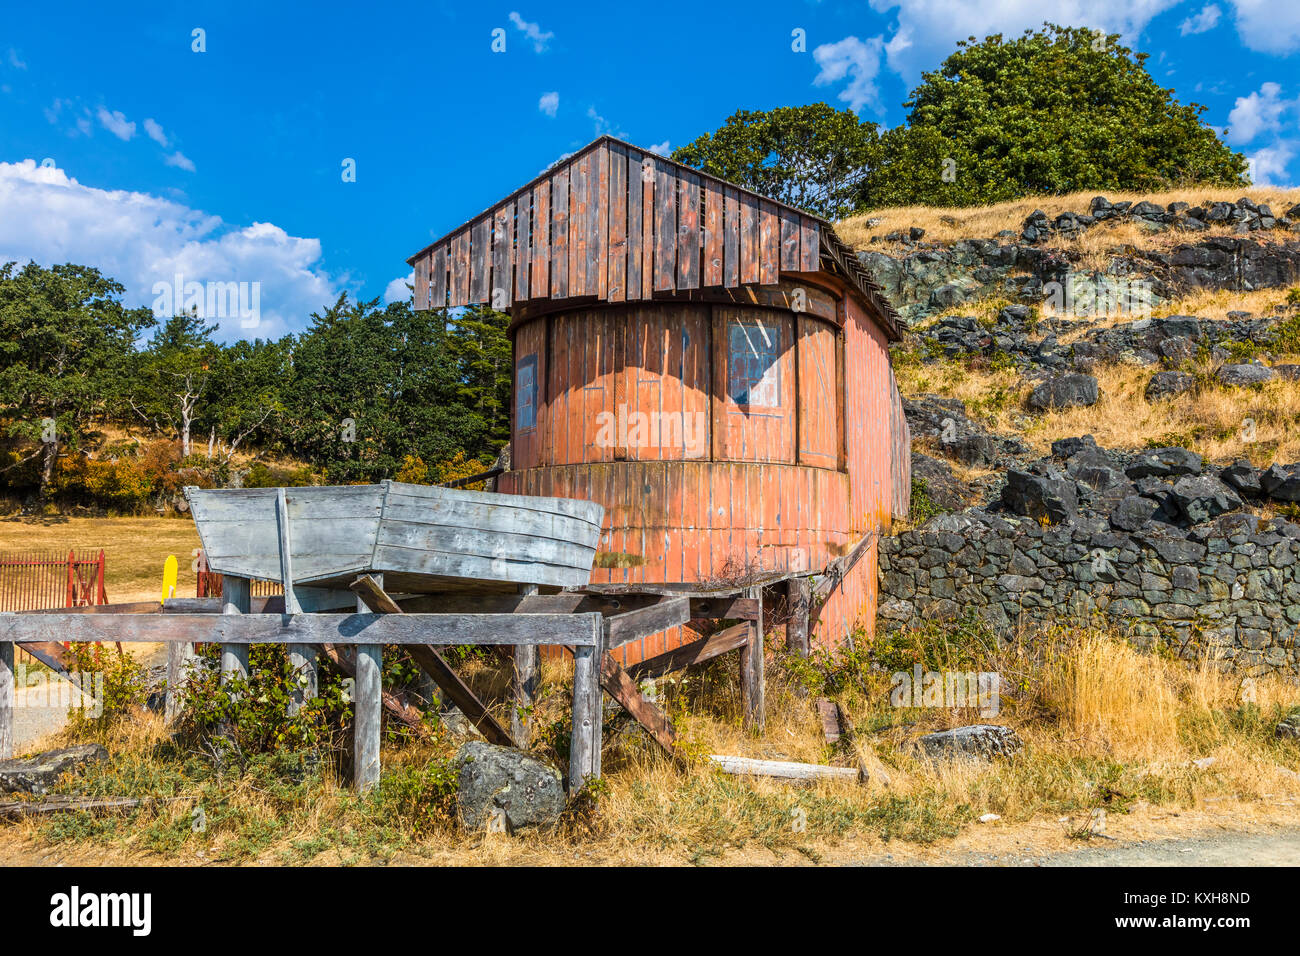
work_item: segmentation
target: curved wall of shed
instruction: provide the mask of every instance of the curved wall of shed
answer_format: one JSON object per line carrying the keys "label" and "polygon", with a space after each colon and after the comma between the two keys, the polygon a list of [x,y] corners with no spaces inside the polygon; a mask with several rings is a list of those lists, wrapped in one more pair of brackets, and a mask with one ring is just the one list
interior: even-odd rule
{"label": "curved wall of shed", "polygon": [[[524,319],[513,332],[516,378],[512,430],[512,470],[500,479],[501,492],[589,498],[605,506],[605,525],[591,579],[593,583],[719,582],[757,571],[818,571],[847,551],[868,531],[888,527],[890,513],[889,369],[885,335],[847,295],[819,316],[754,305],[661,301],[585,307]],[[856,626],[870,628],[875,617],[876,554],[874,544],[819,610],[812,636],[824,646],[837,643]],[[681,628],[625,648],[628,663],[682,643]]]}

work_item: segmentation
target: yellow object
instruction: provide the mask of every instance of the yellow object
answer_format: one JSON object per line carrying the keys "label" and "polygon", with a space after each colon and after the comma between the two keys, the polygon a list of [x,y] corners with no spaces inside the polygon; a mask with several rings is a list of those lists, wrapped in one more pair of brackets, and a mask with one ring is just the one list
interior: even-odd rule
{"label": "yellow object", "polygon": [[162,587],[160,601],[160,605],[167,599],[175,596],[175,592],[178,576],[178,563],[175,555],[169,555],[164,563]]}

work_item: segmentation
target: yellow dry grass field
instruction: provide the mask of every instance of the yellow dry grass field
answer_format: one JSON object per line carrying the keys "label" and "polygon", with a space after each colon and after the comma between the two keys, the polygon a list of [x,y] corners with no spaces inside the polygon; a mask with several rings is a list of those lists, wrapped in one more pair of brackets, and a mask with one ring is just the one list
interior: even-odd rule
{"label": "yellow dry grass field", "polygon": [[[835,223],[836,232],[854,249],[886,248],[881,242],[872,246],[871,239],[918,226],[926,230],[925,241],[945,242],[968,238],[991,238],[1004,229],[1020,234],[1025,219],[1039,208],[1051,219],[1063,212],[1086,213],[1091,199],[1100,194],[1112,202],[1148,200],[1162,206],[1182,200],[1196,206],[1219,201],[1234,202],[1244,196],[1257,203],[1268,204],[1277,216],[1300,200],[1300,190],[1269,187],[1218,189],[1192,187],[1156,193],[1114,192],[1081,192],[1052,196],[1033,197],[985,206],[948,208],[915,206],[886,208],[855,214]],[[1146,247],[1187,240],[1188,234],[1172,230],[1155,236],[1134,224],[1104,222],[1090,228],[1081,240],[1071,242],[1052,239],[1048,244],[1075,249],[1086,254],[1126,243]],[[1208,236],[1231,231],[1217,227],[1192,236]],[[880,220],[871,226],[869,220]]]}
{"label": "yellow dry grass field", "polygon": [[105,583],[109,601],[115,603],[159,599],[164,565],[167,555],[176,555],[179,568],[177,596],[194,597],[197,582],[193,568],[194,552],[200,545],[193,521],[188,518],[130,517],[101,518],[89,517],[36,516],[0,518],[0,552],[49,551],[65,553],[70,549],[105,550]]}

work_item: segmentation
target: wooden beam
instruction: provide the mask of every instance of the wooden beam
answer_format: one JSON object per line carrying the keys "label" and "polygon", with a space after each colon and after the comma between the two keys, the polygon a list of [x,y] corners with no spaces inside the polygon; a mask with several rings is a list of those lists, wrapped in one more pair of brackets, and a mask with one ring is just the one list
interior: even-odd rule
{"label": "wooden beam", "polygon": [[590,630],[590,620],[602,620],[597,612],[573,614],[495,614],[473,615],[435,614],[305,614],[288,617],[272,614],[194,615],[0,615],[0,640],[26,644],[56,640],[72,642],[214,642],[237,648],[256,643],[305,644],[343,644],[370,643],[418,645],[488,645],[553,644],[596,646]]}
{"label": "wooden beam", "polygon": [[741,694],[745,725],[761,734],[765,726],[764,624],[762,610],[762,587],[755,587],[748,592],[748,596],[758,601],[760,610],[757,619],[746,624],[750,630],[749,640],[740,649]]}
{"label": "wooden beam", "polygon": [[10,642],[0,642],[0,759],[7,759],[13,756],[14,748],[14,714],[16,690],[14,676],[14,644]]}
{"label": "wooden beam", "polygon": [[[460,709],[491,743],[509,746],[514,742],[508,732],[499,724],[473,692],[460,678],[442,656],[430,647],[412,643],[407,649],[412,658],[442,689],[448,700]],[[361,600],[376,613],[411,620],[435,617],[442,619],[455,616],[447,615],[406,615],[372,575],[362,575],[351,586]],[[546,618],[542,615],[529,615],[502,616],[490,615],[495,619],[517,620]],[[599,615],[592,615],[592,619],[599,620]]]}
{"label": "wooden beam", "polygon": [[[231,641],[222,628],[215,634],[209,625],[207,640],[214,640],[222,645],[220,653],[220,680],[223,684],[235,679],[249,677],[249,651],[245,642]],[[251,584],[248,578],[222,575],[222,616],[239,618],[250,613]],[[167,619],[147,617],[133,618],[128,617],[115,620],[121,623],[162,624],[168,629],[175,628],[180,618]],[[111,618],[86,619],[92,624],[109,623]],[[110,639],[118,641],[133,639],[123,634]],[[65,631],[65,640],[76,640]],[[195,618],[196,622],[206,625],[210,622]]]}
{"label": "wooden beam", "polygon": [[[287,649],[293,686],[288,707],[289,716],[298,714],[305,702],[316,697],[318,692],[317,655],[312,645],[290,645]],[[284,591],[283,598],[285,613],[292,615],[302,613],[294,583],[291,524],[287,503],[286,489],[277,488],[276,509],[281,580]]]}
{"label": "wooden beam", "polygon": [[834,767],[791,762],[764,760],[723,755],[710,755],[709,759],[722,771],[733,775],[761,776],[784,780],[798,781],[837,780],[865,783],[865,777],[859,769]]}
{"label": "wooden beam", "polygon": [[750,598],[690,598],[690,615],[692,620],[716,620],[720,619],[751,620],[756,619],[758,612],[758,604]]}
{"label": "wooden beam", "polygon": [[601,772],[602,714],[602,698],[598,662],[605,654],[600,645],[604,627],[597,617],[591,626],[595,645],[574,646],[574,670],[569,791],[576,794],[590,779],[599,778]]}
{"label": "wooden beam", "polygon": [[630,676],[636,681],[654,678],[710,660],[720,655],[747,645],[750,639],[750,624],[742,623],[697,641],[681,646],[631,665],[627,670]]}
{"label": "wooden beam", "polygon": [[[382,644],[366,643],[355,646],[354,713],[354,784],[358,792],[367,792],[379,784],[381,770],[380,766],[382,687]],[[356,611],[363,612],[367,605],[366,598],[359,592],[356,599]],[[381,578],[369,577],[369,581],[382,593]]]}
{"label": "wooden beam", "polygon": [[[511,735],[518,747],[527,748],[531,726],[531,709],[534,705],[540,670],[540,652],[537,646],[517,645],[513,651],[512,691],[514,704],[511,715]],[[539,589],[535,584],[519,585],[520,599],[536,595]]]}
{"label": "wooden beam", "polygon": [[637,682],[614,659],[609,653],[604,653],[601,663],[601,685],[647,732],[657,742],[671,754],[675,751],[677,739],[676,731],[670,719],[659,706],[644,697]]}
{"label": "wooden beam", "polygon": [[811,589],[807,578],[795,577],[786,581],[786,588],[788,611],[788,620],[786,629],[788,646],[799,656],[807,657],[810,651],[809,638],[809,616]]}
{"label": "wooden beam", "polygon": [[690,603],[688,598],[666,598],[659,602],[637,610],[628,611],[606,618],[604,625],[605,633],[605,646],[609,651],[630,642],[687,623],[690,618]]}

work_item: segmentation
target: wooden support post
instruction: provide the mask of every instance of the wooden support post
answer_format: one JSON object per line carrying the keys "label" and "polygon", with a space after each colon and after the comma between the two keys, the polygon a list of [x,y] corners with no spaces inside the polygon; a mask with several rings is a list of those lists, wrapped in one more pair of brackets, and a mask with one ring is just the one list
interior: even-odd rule
{"label": "wooden support post", "polygon": [[[382,644],[357,644],[355,650],[354,709],[354,781],[358,792],[365,792],[378,785],[380,777],[381,711],[382,695]],[[356,601],[357,611],[363,613],[369,609],[360,594]],[[376,576],[376,585],[382,587],[382,578]]]}
{"label": "wooden support post", "polygon": [[[249,578],[227,575],[222,575],[222,614],[226,615],[249,614],[251,607],[251,587]],[[249,673],[249,649],[247,644],[222,644],[221,648],[220,661],[220,679],[223,684],[235,678],[247,678]]]}
{"label": "wooden support post", "polygon": [[181,705],[181,692],[189,676],[189,669],[193,664],[195,656],[192,644],[185,642],[172,642],[167,645],[167,665],[166,688],[164,707],[164,718],[169,721],[173,719],[179,714]]}
{"label": "wooden support post", "polygon": [[789,616],[787,626],[787,641],[789,648],[801,657],[807,657],[810,651],[809,636],[809,614],[811,590],[808,579],[804,577],[793,577],[786,582],[787,600]]}
{"label": "wooden support post", "polygon": [[14,723],[16,696],[14,673],[15,646],[13,642],[0,642],[0,759],[8,759],[14,755]]}
{"label": "wooden support post", "polygon": [[[298,713],[304,702],[318,696],[318,661],[316,651],[311,645],[288,645],[288,654],[293,678],[296,682],[289,704],[288,711],[291,716]],[[284,613],[291,615],[302,612],[295,590],[292,560],[292,542],[286,492],[284,488],[278,488],[276,506],[281,579],[284,590]]]}
{"label": "wooden support post", "polygon": [[604,654],[603,643],[603,625],[597,617],[594,624],[597,636],[596,646],[574,646],[574,677],[570,764],[569,771],[569,791],[572,795],[582,788],[588,780],[599,777],[602,728],[602,694],[599,678],[600,661]]}
{"label": "wooden support post", "polygon": [[764,626],[762,602],[763,590],[761,586],[747,589],[746,596],[758,600],[758,619],[749,623],[750,633],[748,642],[740,648],[740,670],[742,702],[745,725],[761,734],[765,726]]}
{"label": "wooden support post", "polygon": [[[517,747],[527,748],[532,719],[525,711],[531,710],[537,689],[540,666],[540,648],[536,645],[516,645],[513,652],[514,661],[513,688],[514,706],[511,716],[511,735]],[[519,585],[519,593],[525,596],[536,595],[540,589],[534,584]]]}

